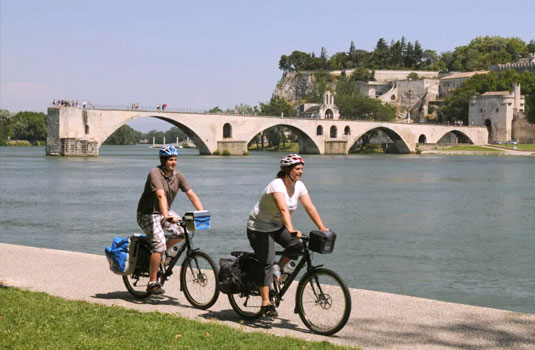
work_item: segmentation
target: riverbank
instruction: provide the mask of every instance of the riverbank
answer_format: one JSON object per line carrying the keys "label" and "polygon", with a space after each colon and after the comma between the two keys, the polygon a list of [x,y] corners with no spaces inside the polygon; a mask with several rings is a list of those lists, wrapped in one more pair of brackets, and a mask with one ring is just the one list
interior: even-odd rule
{"label": "riverbank", "polygon": [[350,319],[345,328],[333,337],[325,337],[309,333],[293,310],[293,292],[289,294],[279,309],[280,317],[272,322],[245,322],[235,315],[224,294],[210,310],[203,311],[191,308],[179,290],[178,277],[173,277],[166,285],[167,294],[140,302],[134,299],[127,293],[120,277],[109,272],[105,256],[0,243],[0,284],[44,292],[67,299],[80,300],[107,305],[115,305],[146,312],[157,311],[174,314],[197,320],[211,320],[247,331],[257,331],[343,345],[359,346],[365,349],[477,349],[535,349],[535,315],[438,301],[351,288],[353,307]]}
{"label": "riverbank", "polygon": [[429,150],[421,151],[420,155],[421,154],[428,154],[451,155],[466,155],[489,156],[531,156],[535,156],[535,149],[527,148],[524,150],[517,150],[505,147],[501,147],[489,145],[483,145],[481,146],[455,146],[448,148],[433,150]]}

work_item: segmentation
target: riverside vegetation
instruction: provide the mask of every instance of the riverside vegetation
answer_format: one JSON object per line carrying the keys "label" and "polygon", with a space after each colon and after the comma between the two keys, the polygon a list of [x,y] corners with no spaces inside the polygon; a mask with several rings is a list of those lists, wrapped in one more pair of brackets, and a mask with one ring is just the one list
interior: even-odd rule
{"label": "riverside vegetation", "polygon": [[247,332],[212,322],[193,321],[178,316],[156,312],[145,313],[114,306],[110,307],[79,301],[69,301],[40,292],[34,292],[0,286],[0,348],[18,350],[35,349],[147,349],[151,348],[166,349],[206,349],[210,350],[237,349],[352,349],[348,347],[336,346],[326,342],[311,342],[289,337],[280,337],[268,334]]}

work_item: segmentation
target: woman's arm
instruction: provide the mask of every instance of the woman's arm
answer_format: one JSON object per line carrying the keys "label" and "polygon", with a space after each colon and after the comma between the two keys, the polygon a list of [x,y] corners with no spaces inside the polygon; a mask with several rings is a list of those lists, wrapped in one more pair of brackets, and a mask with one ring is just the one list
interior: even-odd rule
{"label": "woman's arm", "polygon": [[188,197],[193,206],[199,211],[204,210],[202,203],[199,198],[192,189],[191,189],[187,191],[186,194]]}
{"label": "woman's arm", "polygon": [[299,231],[294,229],[291,219],[291,217],[286,201],[285,194],[280,192],[273,192],[272,195],[282,215],[283,223],[286,228],[289,232],[298,232],[297,236],[298,238],[300,237],[300,233]]}
{"label": "woman's arm", "polygon": [[299,199],[304,208],[311,219],[321,231],[323,231],[330,230],[324,226],[320,216],[310,197],[308,193],[306,194],[301,196]]}

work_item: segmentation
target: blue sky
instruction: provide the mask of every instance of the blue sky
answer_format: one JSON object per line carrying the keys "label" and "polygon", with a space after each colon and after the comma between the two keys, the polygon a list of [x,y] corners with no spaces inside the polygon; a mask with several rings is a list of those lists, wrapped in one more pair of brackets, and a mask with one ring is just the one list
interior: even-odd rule
{"label": "blue sky", "polygon": [[[527,42],[535,37],[535,1],[404,1],[361,2],[357,1],[196,1],[52,1],[0,0],[0,108],[14,112],[22,110],[45,111],[54,98],[86,100],[95,104],[126,105],[136,102],[148,107],[162,102],[176,108],[206,109],[216,106],[224,108],[243,103],[254,105],[268,100],[282,74],[277,66],[281,55],[297,50],[319,53],[324,46],[329,54],[348,50],[352,39],[359,49],[372,50],[379,38],[399,40],[404,35],[409,42],[419,40],[424,49],[433,49],[440,53],[464,45],[477,36],[496,35],[507,37],[517,36]],[[158,123],[146,120],[135,127],[145,131],[152,126],[160,128]]]}

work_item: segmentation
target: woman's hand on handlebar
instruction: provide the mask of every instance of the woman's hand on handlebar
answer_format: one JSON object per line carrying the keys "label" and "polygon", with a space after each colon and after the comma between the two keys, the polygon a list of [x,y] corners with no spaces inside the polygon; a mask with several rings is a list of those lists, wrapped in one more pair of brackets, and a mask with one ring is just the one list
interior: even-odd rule
{"label": "woman's hand on handlebar", "polygon": [[297,230],[296,231],[292,231],[291,234],[291,236],[297,238],[301,238],[302,234],[301,231]]}

